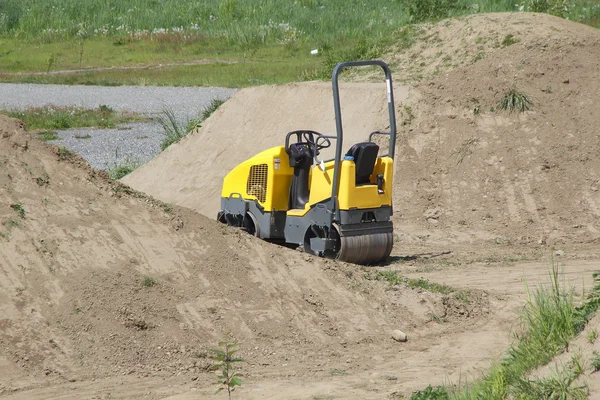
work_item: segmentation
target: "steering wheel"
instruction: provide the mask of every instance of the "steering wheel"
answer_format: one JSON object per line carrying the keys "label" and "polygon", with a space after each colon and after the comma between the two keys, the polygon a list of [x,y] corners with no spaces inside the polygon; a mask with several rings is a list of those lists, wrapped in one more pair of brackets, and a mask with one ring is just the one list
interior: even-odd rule
{"label": "steering wheel", "polygon": [[290,137],[294,135],[296,136],[296,144],[304,144],[314,153],[313,156],[318,155],[320,150],[327,148],[331,146],[331,142],[328,137],[318,132],[310,130],[299,130],[290,132],[286,136],[285,149],[288,154],[290,153]]}

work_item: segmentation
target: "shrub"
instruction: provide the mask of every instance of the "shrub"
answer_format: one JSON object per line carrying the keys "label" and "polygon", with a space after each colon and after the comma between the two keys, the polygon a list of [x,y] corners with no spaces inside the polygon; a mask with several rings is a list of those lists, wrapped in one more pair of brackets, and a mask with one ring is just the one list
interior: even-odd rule
{"label": "shrub", "polygon": [[512,88],[502,97],[498,104],[498,109],[505,110],[511,112],[515,111],[522,112],[529,110],[533,107],[533,102],[531,98],[526,94],[518,91],[516,88]]}
{"label": "shrub", "polygon": [[412,22],[415,23],[432,20],[437,20],[449,17],[453,12],[460,9],[460,4],[458,0],[401,0],[401,3],[410,17]]}

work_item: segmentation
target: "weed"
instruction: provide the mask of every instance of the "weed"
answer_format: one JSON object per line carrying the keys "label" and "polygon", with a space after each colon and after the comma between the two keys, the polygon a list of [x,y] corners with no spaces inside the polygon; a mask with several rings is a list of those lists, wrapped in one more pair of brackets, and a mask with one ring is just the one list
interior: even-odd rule
{"label": "weed", "polygon": [[542,89],[542,92],[549,94],[552,94],[553,92],[553,91],[552,87],[548,86],[546,89]]}
{"label": "weed", "polygon": [[162,202],[161,207],[165,213],[169,214],[172,213],[173,209],[171,205],[167,203],[163,203]]}
{"label": "weed", "polygon": [[161,145],[161,149],[164,150],[171,145],[179,141],[188,133],[185,128],[177,119],[173,110],[169,108],[165,108],[162,113],[158,120],[159,123],[163,129],[163,133],[165,137]]}
{"label": "weed", "polygon": [[321,68],[317,74],[317,78],[330,80],[331,76],[331,72],[338,63],[350,61],[375,59],[380,57],[388,47],[387,43],[381,42],[368,41],[364,39],[360,39],[354,46],[334,52],[328,53],[323,61]]}
{"label": "weed", "polygon": [[575,384],[583,369],[580,357],[574,357],[567,366],[549,378],[533,381],[526,378],[533,369],[546,364],[555,356],[567,348],[569,341],[584,328],[585,324],[600,307],[600,272],[594,273],[594,287],[583,304],[579,308],[575,306],[573,289],[568,289],[559,282],[559,266],[551,259],[549,284],[540,286],[531,292],[527,287],[528,299],[521,315],[521,328],[514,334],[515,342],[511,345],[505,358],[499,363],[494,363],[489,373],[479,381],[465,388],[463,392],[456,395],[456,399],[505,399],[511,392],[511,398],[528,399],[573,399],[585,398],[586,388]]}
{"label": "weed", "polygon": [[49,186],[50,182],[50,179],[48,175],[46,174],[42,175],[44,176],[38,177],[36,178],[36,182],[39,186],[43,187],[45,186]]}
{"label": "weed", "polygon": [[407,10],[412,22],[415,23],[431,20],[437,20],[449,17],[451,13],[459,8],[459,0],[401,0],[401,3]]}
{"label": "weed", "polygon": [[597,351],[593,351],[592,356],[590,363],[591,372],[594,373],[600,370],[600,355]]}
{"label": "weed", "polygon": [[75,157],[75,153],[65,147],[59,147],[58,152],[58,160],[61,161],[67,161],[72,159]]}
{"label": "weed", "polygon": [[77,134],[73,136],[77,139],[88,139],[92,137],[90,134],[80,135],[81,134]]}
{"label": "weed", "polygon": [[111,166],[107,167],[106,171],[108,172],[109,178],[114,180],[118,180],[122,178],[130,173],[141,165],[141,163],[134,161],[127,157],[122,163],[115,163]]}
{"label": "weed", "polygon": [[81,312],[83,311],[82,308],[80,306],[76,306],[74,310],[74,313],[77,314],[83,313]]}
{"label": "weed", "polygon": [[588,391],[586,385],[577,385],[576,381],[582,374],[584,370],[580,357],[574,356],[567,365],[560,369],[556,368],[553,374],[548,378],[529,380],[531,379],[519,379],[511,391],[514,398],[523,399],[559,399],[584,400],[588,398]]}
{"label": "weed", "polygon": [[143,286],[148,288],[149,287],[155,286],[157,283],[156,279],[155,279],[151,277],[145,277],[143,281]]}
{"label": "weed", "polygon": [[33,107],[23,111],[5,110],[0,111],[0,112],[22,120],[27,130],[43,129],[39,134],[41,140],[55,140],[60,139],[54,130],[59,129],[67,129],[79,127],[94,127],[113,128],[118,124],[135,121],[140,121],[148,119],[132,113],[117,113],[109,107],[102,105],[95,109],[89,109],[78,107],[59,107],[50,105],[43,107]]}
{"label": "weed", "polygon": [[587,335],[587,339],[590,344],[592,344],[597,340],[598,336],[598,331],[595,329],[590,329],[590,330]]}
{"label": "weed", "polygon": [[9,218],[5,220],[4,220],[2,224],[9,232],[10,234],[10,230],[15,227],[20,227],[21,225],[21,223],[17,220],[13,218]]}
{"label": "weed", "polygon": [[498,103],[497,108],[501,110],[506,110],[510,112],[516,111],[520,112],[524,112],[530,110],[533,106],[533,102],[529,95],[518,91],[517,89],[513,87],[502,97]]}
{"label": "weed", "polygon": [[213,99],[209,105],[202,112],[201,118],[202,117],[201,121],[203,121],[209,118],[221,105],[225,103],[226,100],[218,99]]}
{"label": "weed", "polygon": [[411,124],[415,117],[411,106],[407,105],[403,105],[402,110],[401,108],[402,120],[402,125],[407,125]]}
{"label": "weed", "polygon": [[231,394],[236,388],[242,384],[238,370],[237,363],[245,361],[242,357],[237,357],[235,356],[239,349],[240,344],[232,340],[227,334],[222,342],[218,342],[219,349],[207,349],[212,354],[209,358],[216,363],[210,368],[214,371],[218,371],[218,381],[214,383],[220,387],[215,391],[218,393],[224,389],[227,389],[230,400],[231,398]]}
{"label": "weed", "polygon": [[417,279],[408,279],[407,282],[408,286],[413,288],[422,289],[432,292],[436,292],[442,294],[449,294],[454,292],[456,290],[446,285],[436,283],[422,278]]}
{"label": "weed", "polygon": [[42,130],[44,131],[37,132],[38,138],[42,141],[48,141],[59,140],[61,139],[56,131],[48,130]]}
{"label": "weed", "polygon": [[524,11],[534,12],[545,13],[551,14],[560,17],[566,17],[571,9],[576,4],[571,0],[520,0],[516,5],[517,8]]}
{"label": "weed", "polygon": [[450,400],[450,396],[445,388],[441,386],[437,386],[433,387],[430,385],[425,389],[412,393],[409,400]]}
{"label": "weed", "polygon": [[465,158],[473,153],[473,148],[479,143],[479,139],[474,137],[475,138],[470,138],[464,141],[459,148],[452,152],[452,155],[456,156],[457,159],[456,164],[457,165],[461,164]]}
{"label": "weed", "polygon": [[344,376],[350,374],[346,371],[341,369],[335,368],[336,369],[332,369],[330,372],[332,376]]}
{"label": "weed", "polygon": [[21,201],[17,203],[9,205],[14,210],[15,210],[21,219],[25,219],[26,214],[26,210],[24,208]]}
{"label": "weed", "polygon": [[519,39],[517,38],[512,34],[507,34],[503,39],[501,43],[502,46],[505,47],[512,45],[519,42]]}

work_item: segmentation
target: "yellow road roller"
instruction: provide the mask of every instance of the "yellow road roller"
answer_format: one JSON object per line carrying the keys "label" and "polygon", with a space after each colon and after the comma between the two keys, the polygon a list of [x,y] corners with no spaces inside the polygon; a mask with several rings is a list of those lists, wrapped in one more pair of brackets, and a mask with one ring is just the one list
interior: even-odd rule
{"label": "yellow road roller", "polygon": [[[268,149],[241,163],[228,173],[223,182],[221,208],[217,217],[220,222],[244,229],[249,233],[266,240],[283,242],[289,245],[303,247],[304,252],[358,264],[369,265],[381,262],[388,257],[393,247],[392,198],[393,163],[396,135],[396,122],[391,72],[387,64],[379,60],[342,62],[333,69],[332,80],[336,134],[329,135],[306,129],[296,130],[286,134],[284,145]],[[369,134],[368,141],[354,144],[343,154],[343,134],[338,77],[343,68],[377,65],[385,72],[389,118],[389,131],[376,131]],[[376,135],[389,136],[388,154],[379,154],[380,148],[373,140]],[[319,158],[321,151],[332,146],[332,141],[335,145],[335,158],[328,160]]]}

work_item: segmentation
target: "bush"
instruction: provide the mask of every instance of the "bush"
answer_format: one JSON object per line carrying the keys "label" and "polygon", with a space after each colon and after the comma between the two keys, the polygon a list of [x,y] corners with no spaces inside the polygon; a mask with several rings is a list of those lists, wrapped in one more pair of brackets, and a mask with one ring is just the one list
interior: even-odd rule
{"label": "bush", "polygon": [[406,11],[409,15],[412,23],[424,22],[424,21],[444,19],[450,16],[455,11],[460,9],[461,5],[458,0],[400,0]]}
{"label": "bush", "polygon": [[571,0],[526,0],[515,5],[520,11],[537,12],[542,13],[546,13],[560,17],[565,17],[569,9],[572,5],[573,1]]}

